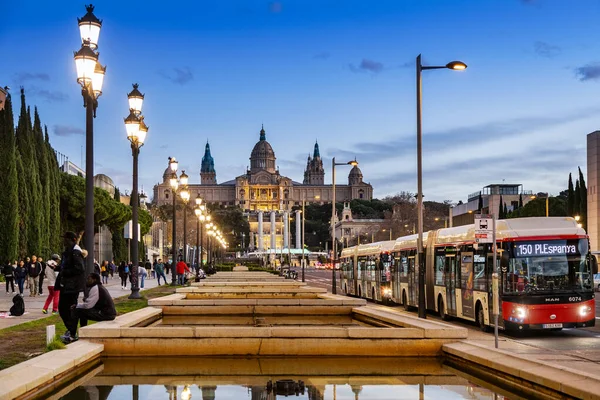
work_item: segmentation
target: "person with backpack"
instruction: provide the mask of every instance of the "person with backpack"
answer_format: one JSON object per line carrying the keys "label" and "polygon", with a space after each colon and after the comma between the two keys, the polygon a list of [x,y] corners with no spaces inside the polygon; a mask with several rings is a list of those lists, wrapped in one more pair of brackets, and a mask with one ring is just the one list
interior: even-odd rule
{"label": "person with backpack", "polygon": [[109,269],[108,260],[107,262],[106,260],[102,262],[102,264],[100,268],[101,272],[102,282],[104,284],[108,284]]}
{"label": "person with backpack", "polygon": [[118,273],[121,280],[121,286],[124,291],[126,288],[127,280],[129,272],[129,269],[125,262],[126,261],[121,261],[121,262],[118,268]]}
{"label": "person with backpack", "polygon": [[48,292],[48,295],[43,308],[42,313],[47,314],[50,303],[52,303],[52,314],[57,314],[58,312],[59,296],[60,292],[54,288],[57,282],[57,274],[59,273],[60,265],[60,256],[57,254],[53,254],[49,260],[46,265],[46,276]]}
{"label": "person with backpack", "polygon": [[65,248],[62,258],[63,262],[60,274],[60,292],[58,310],[67,330],[61,338],[64,343],[69,343],[78,339],[77,332],[77,322],[72,315],[72,308],[77,305],[79,293],[84,290],[85,282],[85,275],[84,256],[82,250],[77,243],[79,237],[73,232],[66,232],[63,236]]}
{"label": "person with backpack", "polygon": [[9,294],[9,284],[12,289],[12,294],[14,295],[15,294],[14,283],[14,268],[11,264],[9,259],[2,269],[2,274],[4,275],[6,283],[6,292],[8,296]]}
{"label": "person with backpack", "polygon": [[19,290],[19,294],[23,297],[24,290],[24,286],[27,276],[27,271],[25,267],[25,261],[21,260],[18,265],[14,272],[14,276]]}

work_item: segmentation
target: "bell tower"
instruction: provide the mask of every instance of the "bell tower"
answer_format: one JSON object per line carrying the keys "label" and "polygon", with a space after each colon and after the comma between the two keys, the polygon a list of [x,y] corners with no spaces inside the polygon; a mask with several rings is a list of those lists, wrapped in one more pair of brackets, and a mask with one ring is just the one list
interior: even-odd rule
{"label": "bell tower", "polygon": [[202,185],[206,185],[217,184],[216,177],[216,172],[214,166],[214,160],[211,155],[209,142],[207,141],[205,148],[205,152],[202,159],[200,175]]}

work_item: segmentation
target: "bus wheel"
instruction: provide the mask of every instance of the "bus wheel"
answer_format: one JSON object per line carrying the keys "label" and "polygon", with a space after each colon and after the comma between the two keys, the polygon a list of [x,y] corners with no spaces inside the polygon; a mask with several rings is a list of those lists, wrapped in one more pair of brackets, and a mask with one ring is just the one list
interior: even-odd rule
{"label": "bus wheel", "polygon": [[410,308],[407,300],[406,293],[407,292],[403,291],[402,298],[403,307],[405,311],[409,311]]}
{"label": "bus wheel", "polygon": [[347,284],[344,284],[344,292],[347,296],[348,293],[347,288]]}
{"label": "bus wheel", "polygon": [[438,306],[439,314],[442,320],[446,321],[450,320],[450,317],[445,313],[444,302],[441,296],[440,295],[438,302]]}
{"label": "bus wheel", "polygon": [[481,331],[484,332],[489,332],[489,327],[485,324],[484,311],[482,306],[478,302],[477,311],[477,322]]}
{"label": "bus wheel", "polygon": [[375,302],[376,301],[375,290],[376,289],[372,288],[372,300]]}

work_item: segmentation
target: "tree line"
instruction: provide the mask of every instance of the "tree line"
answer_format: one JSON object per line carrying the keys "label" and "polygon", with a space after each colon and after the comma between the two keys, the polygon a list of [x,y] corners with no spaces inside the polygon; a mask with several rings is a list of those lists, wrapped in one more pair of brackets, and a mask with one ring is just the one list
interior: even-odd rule
{"label": "tree line", "polygon": [[[33,116],[25,98],[25,91],[21,87],[20,96],[21,101],[18,121],[15,129],[12,98],[8,94],[0,117],[0,262],[22,258],[35,254],[47,257],[53,253],[60,253],[62,249],[62,233],[66,231],[83,232],[85,220],[85,178],[69,175],[60,171],[55,151],[50,144],[47,125],[42,126],[37,107],[34,107]],[[123,225],[131,219],[131,207],[120,203],[120,196],[113,198],[106,190],[95,188],[94,210],[96,226],[106,225],[116,237],[123,236]],[[140,222],[142,235],[148,232],[152,223],[152,218],[148,212],[140,209]]]}

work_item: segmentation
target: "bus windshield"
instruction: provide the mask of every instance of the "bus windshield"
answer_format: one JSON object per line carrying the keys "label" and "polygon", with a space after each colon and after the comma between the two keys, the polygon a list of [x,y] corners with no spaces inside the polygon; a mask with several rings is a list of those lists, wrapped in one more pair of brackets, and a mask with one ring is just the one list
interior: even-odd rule
{"label": "bus windshield", "polygon": [[592,284],[590,267],[587,261],[588,243],[586,239],[576,239],[574,240],[563,240],[524,242],[518,242],[511,244],[509,264],[504,279],[504,293],[513,294],[560,292],[589,290],[593,288]]}

